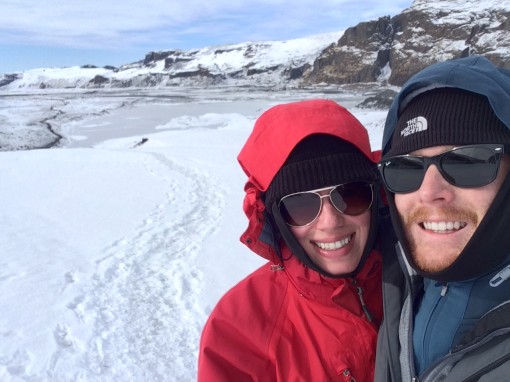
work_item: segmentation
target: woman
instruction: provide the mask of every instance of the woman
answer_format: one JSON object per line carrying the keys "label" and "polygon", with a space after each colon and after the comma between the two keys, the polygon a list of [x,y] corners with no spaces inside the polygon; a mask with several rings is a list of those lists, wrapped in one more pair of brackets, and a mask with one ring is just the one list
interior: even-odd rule
{"label": "woman", "polygon": [[328,100],[309,100],[276,106],[266,111],[259,119],[237,159],[248,177],[243,208],[249,220],[249,227],[240,239],[257,254],[269,260],[269,264],[258,269],[224,295],[211,314],[202,334],[199,358],[198,381],[203,382],[226,381],[372,381],[378,325],[382,317],[381,294],[381,258],[374,246],[378,216],[378,190],[376,170],[376,156],[371,151],[367,132],[357,119],[340,105]]}

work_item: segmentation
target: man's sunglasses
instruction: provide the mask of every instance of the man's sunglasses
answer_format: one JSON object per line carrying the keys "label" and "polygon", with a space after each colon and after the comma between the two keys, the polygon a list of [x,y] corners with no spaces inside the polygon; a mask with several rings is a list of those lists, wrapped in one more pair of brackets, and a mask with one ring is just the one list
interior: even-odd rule
{"label": "man's sunglasses", "polygon": [[387,189],[394,193],[410,193],[419,189],[429,166],[434,164],[446,181],[457,187],[464,188],[474,188],[487,185],[494,181],[497,175],[501,158],[505,150],[503,144],[481,144],[456,147],[438,155],[429,157],[416,155],[400,155],[384,159],[377,165]]}
{"label": "man's sunglasses", "polygon": [[[323,198],[328,198],[333,206],[342,214],[354,216],[362,214],[370,208],[373,200],[373,193],[372,184],[365,182],[353,182],[309,191],[290,194],[282,198],[278,203],[279,210],[283,218],[288,225],[294,227],[302,227],[312,224],[320,214],[322,209]],[[321,196],[320,192],[329,191],[327,194]]]}

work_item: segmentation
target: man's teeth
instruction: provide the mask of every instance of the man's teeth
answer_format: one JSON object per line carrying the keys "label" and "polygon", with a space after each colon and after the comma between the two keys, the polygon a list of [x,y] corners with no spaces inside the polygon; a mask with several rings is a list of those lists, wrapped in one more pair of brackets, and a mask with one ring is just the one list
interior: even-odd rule
{"label": "man's teeth", "polygon": [[461,222],[457,221],[453,222],[449,221],[451,222],[423,222],[423,227],[427,230],[431,230],[435,232],[449,232],[454,230],[458,230],[465,227],[468,224],[465,222]]}
{"label": "man's teeth", "polygon": [[352,235],[342,240],[331,243],[325,243],[315,242],[316,245],[320,248],[324,250],[334,250],[342,248],[350,242],[352,238]]}

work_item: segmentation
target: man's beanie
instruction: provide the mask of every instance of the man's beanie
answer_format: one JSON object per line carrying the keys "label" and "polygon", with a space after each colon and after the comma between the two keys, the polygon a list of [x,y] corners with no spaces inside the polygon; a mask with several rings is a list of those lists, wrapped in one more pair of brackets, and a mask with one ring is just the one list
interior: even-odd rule
{"label": "man's beanie", "polygon": [[485,96],[455,88],[444,87],[427,91],[417,96],[408,104],[399,117],[392,137],[390,150],[383,157],[405,154],[424,148],[435,146],[479,144],[486,143],[510,143],[510,130],[496,116],[492,109],[488,100]]}
{"label": "man's beanie", "polygon": [[315,134],[307,137],[297,144],[282,167],[277,173],[266,191],[265,202],[267,211],[271,211],[271,204],[285,196],[293,193],[312,190],[360,180],[373,181],[377,179],[376,165],[367,158],[353,145],[335,136],[326,134]]}

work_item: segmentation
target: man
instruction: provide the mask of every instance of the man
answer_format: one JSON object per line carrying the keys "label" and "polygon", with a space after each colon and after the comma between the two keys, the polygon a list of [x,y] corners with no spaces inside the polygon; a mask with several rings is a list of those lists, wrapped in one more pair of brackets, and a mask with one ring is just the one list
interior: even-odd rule
{"label": "man", "polygon": [[379,166],[387,191],[388,201],[397,238],[397,259],[385,250],[383,280],[384,322],[379,333],[375,381],[510,381],[510,175],[510,71],[496,67],[484,57],[474,56],[440,63],[430,66],[408,80],[394,100],[387,117],[382,145],[383,156]]}

